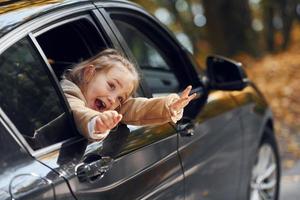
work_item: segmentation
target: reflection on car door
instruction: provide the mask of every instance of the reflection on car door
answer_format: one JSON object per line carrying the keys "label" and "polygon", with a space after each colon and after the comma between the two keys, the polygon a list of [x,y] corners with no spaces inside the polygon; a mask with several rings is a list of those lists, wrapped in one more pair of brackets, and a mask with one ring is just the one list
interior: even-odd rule
{"label": "reflection on car door", "polygon": [[[173,129],[168,123],[162,126],[146,127],[137,127],[120,125],[116,131],[111,133],[103,142],[90,144],[84,155],[85,165],[92,163],[93,166],[94,159],[98,159],[112,158],[106,166],[110,165],[109,169],[102,178],[96,176],[80,181],[79,177],[69,178],[69,183],[78,199],[120,199],[124,200],[141,199],[184,199],[183,182],[183,177],[177,153],[177,136]],[[94,155],[98,151],[97,156]]]}
{"label": "reflection on car door", "polygon": [[[185,179],[187,199],[236,199],[238,189],[240,173],[240,169],[242,161],[242,131],[238,117],[239,115],[236,105],[231,96],[226,92],[216,91],[210,93],[208,97],[207,102],[198,114],[193,118],[195,134],[191,137],[180,137],[179,142],[179,150],[185,174]],[[186,113],[186,118],[192,110],[200,109],[191,105]]]}

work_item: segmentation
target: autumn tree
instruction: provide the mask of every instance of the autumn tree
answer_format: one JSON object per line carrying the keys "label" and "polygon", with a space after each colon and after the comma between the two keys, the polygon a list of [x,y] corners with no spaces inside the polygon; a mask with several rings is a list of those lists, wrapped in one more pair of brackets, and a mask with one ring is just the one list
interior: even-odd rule
{"label": "autumn tree", "polygon": [[[266,46],[268,51],[273,52],[277,50],[285,50],[288,46],[290,42],[290,35],[293,23],[296,18],[296,10],[297,0],[261,0],[261,6],[263,14],[264,28],[264,36],[266,40]],[[275,40],[275,34],[279,32],[279,36],[283,39],[281,39],[280,43]]]}
{"label": "autumn tree", "polygon": [[254,54],[256,53],[255,46],[256,48],[256,36],[253,30],[251,25],[252,19],[249,5],[248,0],[202,0],[205,10],[205,14],[207,18],[207,32],[208,38],[214,49],[216,53],[230,56],[238,53],[242,51]]}

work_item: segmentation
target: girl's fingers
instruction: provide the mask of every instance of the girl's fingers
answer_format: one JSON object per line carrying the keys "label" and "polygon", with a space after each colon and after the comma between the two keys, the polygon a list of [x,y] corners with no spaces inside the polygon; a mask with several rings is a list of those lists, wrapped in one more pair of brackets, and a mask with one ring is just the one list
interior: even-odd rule
{"label": "girl's fingers", "polygon": [[107,126],[106,126],[101,118],[102,117],[98,117],[96,120],[95,127],[95,131],[98,131],[103,132],[109,129],[108,128]]}
{"label": "girl's fingers", "polygon": [[122,119],[122,115],[115,111],[106,111],[105,114],[106,116],[105,117],[106,121],[105,121],[109,128],[110,129],[114,128],[120,121]]}
{"label": "girl's fingers", "polygon": [[195,93],[191,95],[182,102],[181,107],[182,108],[183,108],[188,105],[190,101],[194,99],[197,95],[196,93]]}
{"label": "girl's fingers", "polygon": [[179,109],[183,107],[181,106],[185,104],[183,103],[188,100],[188,97],[184,97],[186,98],[181,98],[177,100],[177,101],[172,104],[172,108],[176,110],[180,110]]}
{"label": "girl's fingers", "polygon": [[111,128],[114,123],[113,118],[110,113],[103,113],[103,115],[101,115],[101,118],[103,122],[107,128],[107,129],[111,129]]}
{"label": "girl's fingers", "polygon": [[116,119],[116,122],[114,123],[118,124],[121,120],[123,116],[120,114],[118,114],[115,119]]}
{"label": "girl's fingers", "polygon": [[105,133],[94,133],[93,136],[93,140],[94,140],[98,141],[99,139],[99,141],[104,139],[108,136],[109,132]]}
{"label": "girl's fingers", "polygon": [[122,115],[115,111],[105,111],[96,119],[96,123],[95,128],[96,126],[96,131],[104,132],[105,131],[109,130],[113,128],[121,121],[122,117]]}
{"label": "girl's fingers", "polygon": [[122,119],[122,115],[115,111],[109,111],[110,113],[110,115],[112,119],[113,123],[110,125],[114,126],[112,128],[116,126],[120,121]]}
{"label": "girl's fingers", "polygon": [[194,93],[188,97],[188,102],[189,102],[194,99],[197,95],[197,93]]}
{"label": "girl's fingers", "polygon": [[183,108],[187,105],[188,105],[190,101],[194,99],[197,95],[198,94],[194,93],[191,95],[186,97],[182,97],[172,104],[171,107],[176,110],[182,109]]}
{"label": "girl's fingers", "polygon": [[182,93],[181,98],[185,98],[188,97],[190,92],[191,92],[192,87],[190,84]]}
{"label": "girl's fingers", "polygon": [[116,124],[117,123],[117,119],[118,113],[115,111],[108,111],[108,114],[111,119],[111,126]]}

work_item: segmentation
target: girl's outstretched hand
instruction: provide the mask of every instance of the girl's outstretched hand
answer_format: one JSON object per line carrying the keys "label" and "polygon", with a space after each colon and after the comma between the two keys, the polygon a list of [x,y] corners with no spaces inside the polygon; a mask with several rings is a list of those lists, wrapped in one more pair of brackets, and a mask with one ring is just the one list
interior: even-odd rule
{"label": "girl's outstretched hand", "polygon": [[174,102],[170,105],[170,109],[174,112],[180,112],[184,107],[188,105],[190,101],[194,99],[197,95],[198,94],[194,93],[190,95],[189,95],[192,89],[192,86],[188,86],[182,93],[179,99]]}
{"label": "girl's outstretched hand", "polygon": [[98,116],[95,122],[95,132],[99,134],[103,133],[104,132],[108,131],[112,129],[121,121],[122,117],[123,116],[116,111],[112,110],[108,110],[101,113],[102,114]]}

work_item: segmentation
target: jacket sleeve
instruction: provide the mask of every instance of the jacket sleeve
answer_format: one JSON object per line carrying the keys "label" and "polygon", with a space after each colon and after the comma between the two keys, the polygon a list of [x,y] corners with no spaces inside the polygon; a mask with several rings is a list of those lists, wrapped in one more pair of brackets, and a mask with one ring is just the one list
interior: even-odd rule
{"label": "jacket sleeve", "polygon": [[180,98],[177,94],[171,94],[165,97],[153,98],[131,98],[126,101],[121,107],[120,112],[123,116],[122,121],[127,124],[136,125],[148,125],[161,124],[169,122],[175,123],[182,118],[183,113],[183,109],[179,112],[172,112],[169,107],[170,104]]}
{"label": "jacket sleeve", "polygon": [[78,130],[83,135],[87,138],[89,138],[88,123],[92,118],[100,114],[100,112],[98,112],[87,107],[85,101],[83,100],[84,98],[79,88],[74,86],[70,84],[62,84],[62,87],[65,95],[67,99],[73,114],[73,117]]}

